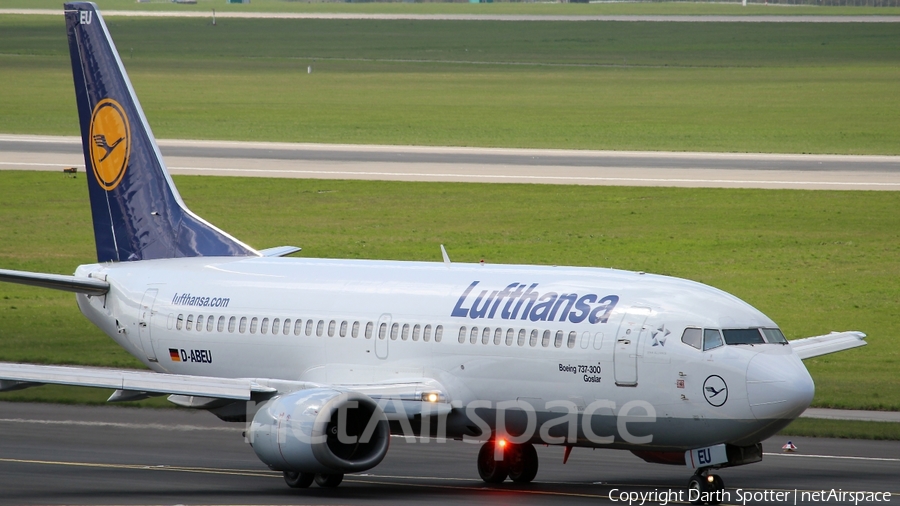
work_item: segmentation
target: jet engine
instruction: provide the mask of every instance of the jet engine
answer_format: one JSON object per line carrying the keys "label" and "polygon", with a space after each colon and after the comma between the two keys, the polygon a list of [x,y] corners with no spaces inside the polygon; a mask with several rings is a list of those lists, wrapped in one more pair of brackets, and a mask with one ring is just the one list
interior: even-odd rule
{"label": "jet engine", "polygon": [[253,418],[248,434],[252,447],[259,458],[273,470],[333,474],[365,471],[379,464],[387,453],[390,438],[389,425],[382,409],[369,397],[360,393],[335,391],[326,387],[299,391],[273,398],[262,405]]}

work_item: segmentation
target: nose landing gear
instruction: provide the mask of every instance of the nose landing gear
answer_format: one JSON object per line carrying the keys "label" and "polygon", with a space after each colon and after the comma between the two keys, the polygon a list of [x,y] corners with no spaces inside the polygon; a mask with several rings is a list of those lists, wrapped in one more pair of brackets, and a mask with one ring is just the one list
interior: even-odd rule
{"label": "nose landing gear", "polygon": [[700,505],[718,505],[721,501],[722,490],[724,492],[724,482],[718,475],[712,474],[707,474],[708,470],[702,468],[688,480],[688,499],[691,504]]}
{"label": "nose landing gear", "polygon": [[[516,483],[529,483],[535,478],[538,468],[538,457],[533,445],[529,443],[519,444],[513,444],[502,440],[496,441],[492,440],[484,444],[480,449],[477,460],[477,466],[480,477],[487,483],[502,483],[508,477]],[[497,444],[499,447],[499,461]]]}

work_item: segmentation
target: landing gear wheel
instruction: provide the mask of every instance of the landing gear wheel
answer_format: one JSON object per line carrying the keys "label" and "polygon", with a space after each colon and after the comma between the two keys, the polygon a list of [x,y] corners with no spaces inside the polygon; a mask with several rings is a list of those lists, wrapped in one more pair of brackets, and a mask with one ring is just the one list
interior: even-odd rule
{"label": "landing gear wheel", "polygon": [[[707,482],[710,492],[715,492],[710,496],[710,500],[706,504],[714,505],[718,505],[721,500],[721,494],[716,492],[720,492],[724,490],[724,483],[722,479],[717,475],[708,475]],[[712,478],[712,482],[709,482],[709,478]]]}
{"label": "landing gear wheel", "polygon": [[509,478],[516,483],[530,483],[536,476],[538,469],[538,458],[537,453],[533,445],[529,443],[510,445],[504,457],[507,464]]}
{"label": "landing gear wheel", "polygon": [[479,452],[477,460],[477,466],[480,477],[487,483],[501,483],[508,477],[508,467],[505,460],[496,461],[494,455],[495,441],[489,441],[482,446]]}
{"label": "landing gear wheel", "polygon": [[315,481],[318,486],[326,488],[333,488],[339,486],[343,479],[344,475],[342,474],[315,474]]}
{"label": "landing gear wheel", "polygon": [[315,478],[315,474],[290,471],[284,471],[283,473],[284,479],[287,485],[292,488],[307,488],[311,485]]}
{"label": "landing gear wheel", "polygon": [[690,479],[688,483],[689,498],[690,504],[714,505],[718,505],[721,500],[720,492],[724,490],[724,481],[717,475],[709,474],[711,475],[695,474]]}
{"label": "landing gear wheel", "polygon": [[707,483],[705,477],[695,474],[689,479],[688,486],[688,498],[691,504],[698,505],[706,504],[704,500],[708,491]]}

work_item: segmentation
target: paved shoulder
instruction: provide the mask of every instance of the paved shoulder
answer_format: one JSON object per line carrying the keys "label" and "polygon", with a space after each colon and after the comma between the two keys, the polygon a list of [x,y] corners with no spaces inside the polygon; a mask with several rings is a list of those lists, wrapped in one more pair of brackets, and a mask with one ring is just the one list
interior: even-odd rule
{"label": "paved shoulder", "polygon": [[[609,151],[406,146],[304,144],[218,141],[160,140],[159,143],[171,173],[178,174],[328,179],[480,182],[638,186],[885,190],[900,190],[900,156],[868,156]],[[70,167],[84,167],[80,137],[25,136],[0,134],[0,170],[59,170]]]}

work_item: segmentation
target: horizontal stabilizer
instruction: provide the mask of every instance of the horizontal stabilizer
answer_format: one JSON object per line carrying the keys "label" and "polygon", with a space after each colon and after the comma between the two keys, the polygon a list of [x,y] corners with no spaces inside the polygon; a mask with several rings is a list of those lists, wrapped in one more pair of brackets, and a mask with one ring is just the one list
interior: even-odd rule
{"label": "horizontal stabilizer", "polygon": [[86,294],[91,295],[103,295],[107,293],[109,289],[109,285],[107,282],[95,279],[78,277],[66,275],[60,275],[0,269],[0,281],[4,281],[9,282]]}
{"label": "horizontal stabilizer", "polygon": [[276,247],[259,250],[260,254],[265,257],[281,257],[289,255],[293,253],[301,251],[301,247],[289,246],[279,246],[281,247]]}
{"label": "horizontal stabilizer", "polygon": [[867,345],[864,339],[866,338],[866,334],[858,331],[846,331],[844,332],[835,332],[825,335],[806,338],[790,341],[790,345],[801,359],[806,359]]}
{"label": "horizontal stabilizer", "polygon": [[229,378],[189,376],[184,375],[164,374],[147,371],[126,370],[89,367],[52,366],[9,363],[0,363],[0,380],[29,383],[48,384],[103,388],[147,394],[172,394],[210,397],[239,400],[250,400],[254,393],[274,393],[277,389],[262,386],[252,380]]}

